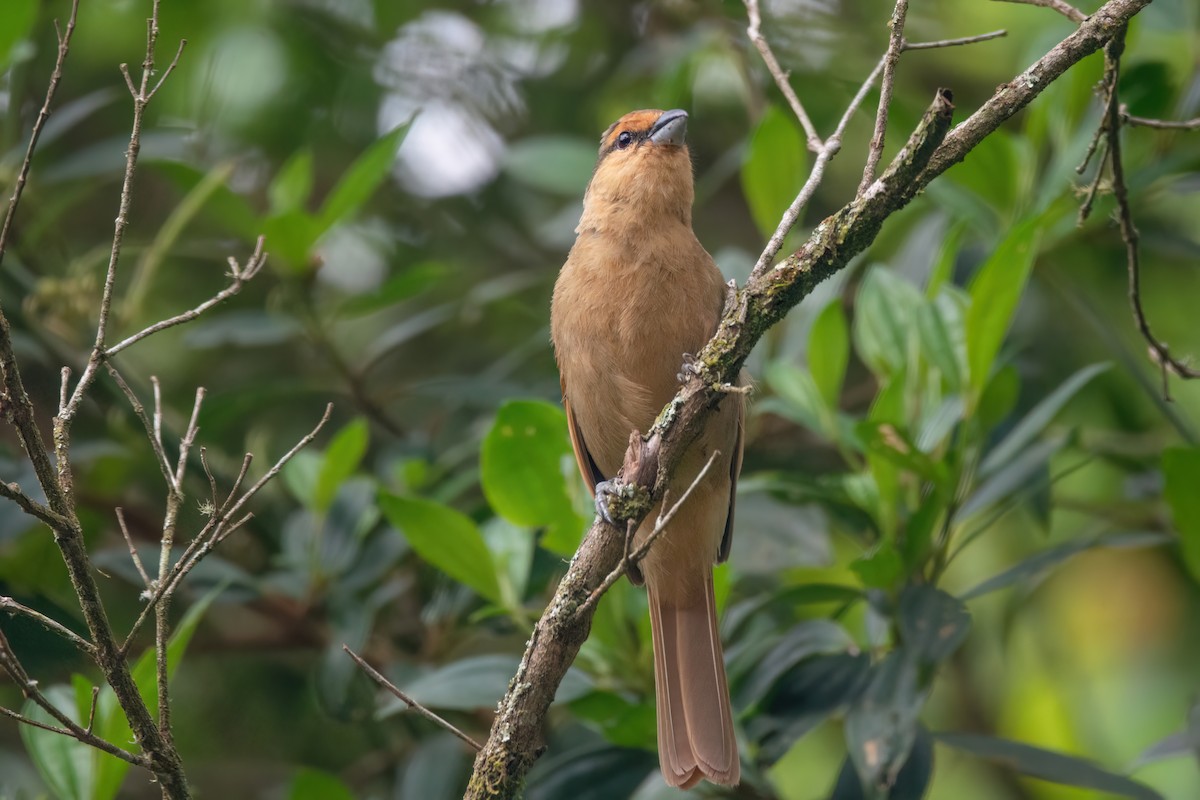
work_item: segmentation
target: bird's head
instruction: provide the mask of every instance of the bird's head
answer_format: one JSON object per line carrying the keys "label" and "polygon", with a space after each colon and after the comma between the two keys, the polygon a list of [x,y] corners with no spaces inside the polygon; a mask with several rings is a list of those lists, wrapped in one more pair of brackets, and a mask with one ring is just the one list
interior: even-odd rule
{"label": "bird's head", "polygon": [[598,161],[586,194],[580,230],[589,227],[600,229],[643,224],[657,224],[669,218],[690,225],[693,194],[692,165],[685,141],[688,116],[682,109],[667,110],[641,110],[628,113],[608,128],[602,136]]}

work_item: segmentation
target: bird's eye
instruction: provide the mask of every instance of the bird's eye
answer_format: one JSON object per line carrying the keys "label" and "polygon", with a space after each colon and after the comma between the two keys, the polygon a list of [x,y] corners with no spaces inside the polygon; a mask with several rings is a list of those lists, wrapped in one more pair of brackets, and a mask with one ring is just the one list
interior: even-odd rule
{"label": "bird's eye", "polygon": [[625,149],[632,143],[633,137],[631,133],[627,131],[622,131],[617,138],[617,145],[618,149]]}

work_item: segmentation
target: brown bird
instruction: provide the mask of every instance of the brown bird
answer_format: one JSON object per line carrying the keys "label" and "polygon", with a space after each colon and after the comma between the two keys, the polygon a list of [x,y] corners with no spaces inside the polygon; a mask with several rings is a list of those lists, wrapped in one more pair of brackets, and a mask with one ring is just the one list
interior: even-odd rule
{"label": "brown bird", "polygon": [[[693,233],[691,215],[694,194],[692,167],[685,141],[687,114],[681,110],[640,110],[625,115],[603,134],[597,166],[586,192],[576,240],[556,282],[552,302],[551,329],[571,438],[579,468],[605,514],[604,483],[620,470],[631,431],[647,431],[664,405],[675,395],[684,354],[697,353],[716,330],[726,294],[721,272]],[[676,471],[669,496],[679,498],[716,450],[720,452],[708,474],[650,549],[640,567],[647,587],[653,634],[660,765],[668,785],[690,787],[703,778],[726,786],[738,783],[740,768],[713,593],[712,566],[728,557],[732,532],[735,486],[742,460],[743,398],[737,393],[725,397]],[[639,544],[653,530],[657,507],[646,518],[634,539]]]}

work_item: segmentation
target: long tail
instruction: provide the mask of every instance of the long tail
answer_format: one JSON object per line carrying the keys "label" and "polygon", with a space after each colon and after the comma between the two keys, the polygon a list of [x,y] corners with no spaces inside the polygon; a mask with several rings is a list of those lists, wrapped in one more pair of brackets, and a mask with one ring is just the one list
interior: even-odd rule
{"label": "long tail", "polygon": [[721,645],[719,637],[711,571],[705,569],[703,590],[681,593],[688,601],[680,602],[661,596],[652,582],[648,582],[648,597],[652,625],[656,688],[659,756],[662,773],[668,785],[689,788],[704,778],[717,784],[736,785],[740,778],[740,768]]}

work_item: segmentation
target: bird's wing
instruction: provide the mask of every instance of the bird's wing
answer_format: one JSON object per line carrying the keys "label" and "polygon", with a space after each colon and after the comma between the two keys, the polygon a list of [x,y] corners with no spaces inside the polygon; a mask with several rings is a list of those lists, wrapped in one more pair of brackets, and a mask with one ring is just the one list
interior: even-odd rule
{"label": "bird's wing", "polygon": [[[731,548],[734,523],[737,482],[742,466],[744,447],[745,418],[746,410],[744,401],[739,403],[736,441],[734,447],[734,456],[730,464],[730,491],[728,512],[725,527],[718,551],[717,563],[723,563],[729,558]],[[733,399],[742,400],[736,395]]]}
{"label": "bird's wing", "polygon": [[594,495],[596,484],[604,481],[605,477],[588,450],[587,446],[570,404],[567,393],[565,378],[560,378],[564,409],[567,419],[569,433],[574,453],[579,469],[590,492]]}

